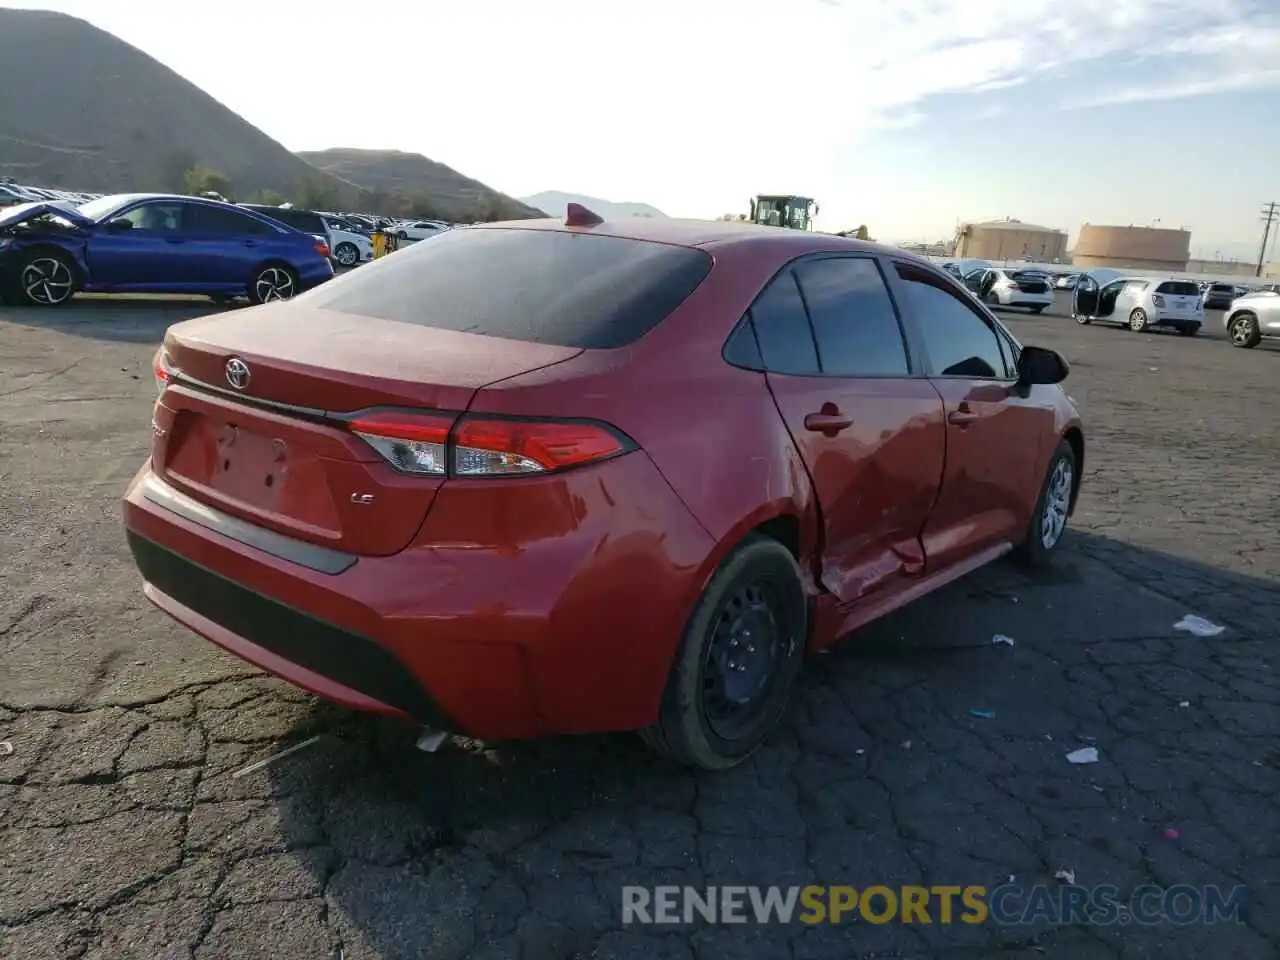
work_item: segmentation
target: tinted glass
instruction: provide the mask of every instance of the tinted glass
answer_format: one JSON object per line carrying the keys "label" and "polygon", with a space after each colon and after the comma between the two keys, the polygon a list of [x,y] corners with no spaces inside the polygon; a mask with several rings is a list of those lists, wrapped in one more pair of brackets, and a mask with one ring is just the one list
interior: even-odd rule
{"label": "tinted glass", "polygon": [[136,229],[160,232],[174,232],[183,229],[184,212],[188,206],[180,202],[165,201],[145,202],[112,219],[125,219],[130,221]]}
{"label": "tinted glass", "polygon": [[1211,289],[1216,292],[1224,292],[1229,293],[1234,292],[1235,287],[1225,284],[1212,284]]}
{"label": "tinted glass", "polygon": [[876,263],[867,258],[842,258],[811,261],[798,266],[795,272],[811,319],[822,373],[835,376],[905,376],[908,372],[907,356],[894,306]]}
{"label": "tinted glass", "polygon": [[926,282],[909,268],[899,265],[898,272],[905,284],[910,303],[935,375],[977,378],[1002,378],[1006,376],[1004,359],[996,333],[983,318],[958,297],[940,287]]}
{"label": "tinted glass", "polygon": [[1199,288],[1197,284],[1189,281],[1167,281],[1160,284],[1155,291],[1155,293],[1185,296],[1199,296]]}
{"label": "tinted glass", "polygon": [[196,233],[224,236],[240,236],[259,235],[270,231],[270,227],[251,218],[228,209],[192,204],[188,206],[183,227]]}
{"label": "tinted glass", "polygon": [[773,280],[757,298],[751,308],[750,313],[757,336],[761,358],[766,369],[779,374],[815,375],[821,372],[809,320],[792,272],[786,271]]}
{"label": "tinted glass", "polygon": [[609,349],[628,345],[656,326],[698,286],[711,270],[711,257],[696,249],[615,237],[544,230],[479,228],[442,231],[428,243],[414,245],[310,294],[313,304],[327,309],[407,323],[516,340],[580,348]]}

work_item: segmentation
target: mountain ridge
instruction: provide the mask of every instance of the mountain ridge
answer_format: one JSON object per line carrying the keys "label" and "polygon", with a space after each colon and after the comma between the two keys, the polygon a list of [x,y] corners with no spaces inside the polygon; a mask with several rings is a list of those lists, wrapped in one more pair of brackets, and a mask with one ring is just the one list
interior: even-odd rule
{"label": "mountain ridge", "polygon": [[559,191],[544,191],[537,194],[520,198],[521,202],[546,211],[553,216],[562,216],[568,203],[573,202],[584,206],[608,220],[624,219],[636,216],[660,218],[667,218],[667,214],[649,204],[631,201],[617,202],[590,196]]}

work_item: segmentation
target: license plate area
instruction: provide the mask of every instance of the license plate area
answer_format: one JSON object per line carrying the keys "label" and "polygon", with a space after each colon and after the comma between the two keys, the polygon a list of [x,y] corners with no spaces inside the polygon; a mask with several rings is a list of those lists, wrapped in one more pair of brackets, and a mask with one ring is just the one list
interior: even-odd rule
{"label": "license plate area", "polygon": [[273,436],[259,431],[234,418],[215,418],[191,411],[178,412],[165,466],[166,476],[212,505],[233,509],[252,518],[269,521],[283,529],[317,535],[326,540],[338,535],[342,525],[332,499],[325,462],[292,437]]}

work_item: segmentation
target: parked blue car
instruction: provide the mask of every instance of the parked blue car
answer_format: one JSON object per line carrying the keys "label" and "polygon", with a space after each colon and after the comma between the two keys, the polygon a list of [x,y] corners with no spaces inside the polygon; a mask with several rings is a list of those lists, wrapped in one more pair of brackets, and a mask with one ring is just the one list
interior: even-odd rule
{"label": "parked blue car", "polygon": [[56,201],[23,204],[0,210],[0,299],[38,306],[55,306],[67,302],[76,292],[201,294],[220,301],[246,296],[255,303],[287,299],[334,277],[326,241],[232,204],[194,197],[148,194],[105,196],[79,206]]}

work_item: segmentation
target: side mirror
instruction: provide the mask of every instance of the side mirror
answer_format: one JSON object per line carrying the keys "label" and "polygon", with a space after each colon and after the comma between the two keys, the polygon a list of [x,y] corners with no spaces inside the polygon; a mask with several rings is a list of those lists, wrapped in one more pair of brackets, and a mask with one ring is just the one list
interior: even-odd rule
{"label": "side mirror", "polygon": [[1023,346],[1018,361],[1018,382],[1019,386],[1042,385],[1053,385],[1063,382],[1069,374],[1070,368],[1066,359],[1056,351],[1034,346]]}
{"label": "side mirror", "polygon": [[106,226],[109,232],[123,232],[132,229],[133,225],[132,221],[126,218],[118,218],[108,222]]}

